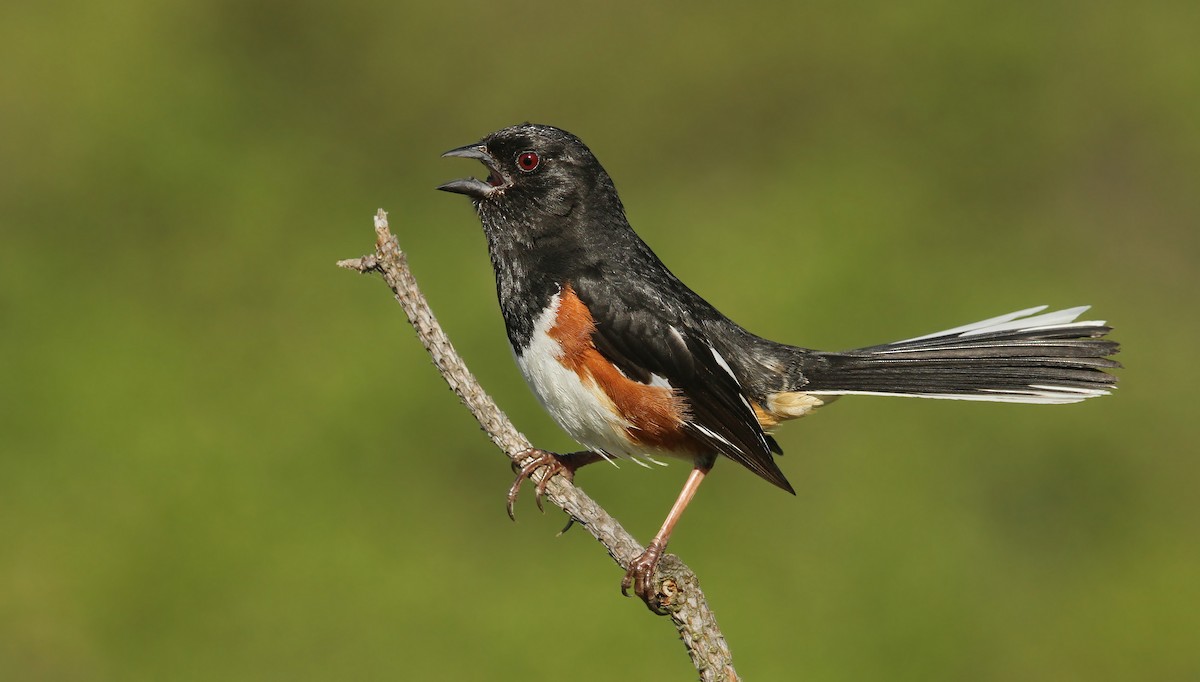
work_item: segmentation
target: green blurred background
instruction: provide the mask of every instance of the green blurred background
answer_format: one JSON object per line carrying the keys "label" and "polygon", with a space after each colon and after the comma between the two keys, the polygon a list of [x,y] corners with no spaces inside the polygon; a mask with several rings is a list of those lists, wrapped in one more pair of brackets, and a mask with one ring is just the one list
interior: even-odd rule
{"label": "green blurred background", "polygon": [[[852,398],[780,432],[795,499],[731,465],[720,466],[681,524],[672,547],[700,574],[746,680],[1200,680],[1200,465],[1195,444],[1197,293],[1200,282],[1200,5],[1194,2],[1100,3],[937,2],[714,5],[319,2],[51,2],[8,2],[0,12],[0,325],[0,677],[6,680],[691,679],[694,674],[670,626],[618,594],[620,572],[582,530],[554,538],[565,518],[522,501],[516,526],[502,512],[511,471],[438,378],[383,284],[333,267],[372,248],[371,214],[384,206],[439,317],[487,389],[539,445],[572,448],[527,392],[505,343],[483,239],[467,201],[432,189],[477,168],[438,154],[517,121],[551,122],[580,134],[615,176],[633,223],[676,273],[746,327],[773,338],[831,350],[908,337],[1036,304],[1094,304],[1125,345],[1122,389],[1113,397],[1060,408]],[[642,539],[655,530],[687,470],[588,469],[579,482]]]}

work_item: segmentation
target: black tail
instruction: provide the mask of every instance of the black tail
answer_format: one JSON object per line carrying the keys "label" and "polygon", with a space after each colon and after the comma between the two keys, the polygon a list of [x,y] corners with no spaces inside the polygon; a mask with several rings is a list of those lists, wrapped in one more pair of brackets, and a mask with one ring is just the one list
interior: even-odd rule
{"label": "black tail", "polygon": [[1121,367],[1119,363],[1106,357],[1118,352],[1119,344],[1102,338],[1112,329],[1102,321],[1075,321],[1087,306],[1041,314],[1042,306],[899,342],[836,353],[812,352],[802,367],[803,379],[795,390],[817,395],[861,394],[1028,403],[1070,403],[1110,393],[1117,379],[1103,370]]}

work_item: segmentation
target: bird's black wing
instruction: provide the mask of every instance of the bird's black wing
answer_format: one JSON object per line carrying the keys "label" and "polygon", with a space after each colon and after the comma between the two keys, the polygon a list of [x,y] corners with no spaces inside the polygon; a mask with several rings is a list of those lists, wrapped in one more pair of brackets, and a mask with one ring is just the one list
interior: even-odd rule
{"label": "bird's black wing", "polygon": [[572,283],[576,294],[587,308],[595,323],[593,342],[597,350],[631,379],[648,384],[657,376],[664,380],[686,400],[688,411],[683,427],[686,432],[718,453],[738,462],[773,484],[794,494],[794,490],[774,460],[772,452],[779,449],[772,438],[764,432],[748,399],[728,363],[700,330],[700,326],[687,317],[682,308],[653,293],[620,288],[604,280],[587,278]]}

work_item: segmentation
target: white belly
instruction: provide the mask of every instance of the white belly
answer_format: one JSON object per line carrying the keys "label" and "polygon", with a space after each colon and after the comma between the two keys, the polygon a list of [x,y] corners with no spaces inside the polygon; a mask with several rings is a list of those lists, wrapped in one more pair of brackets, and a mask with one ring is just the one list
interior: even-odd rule
{"label": "white belly", "polygon": [[560,298],[556,293],[547,309],[535,322],[531,343],[515,360],[536,397],[557,423],[576,440],[590,450],[613,456],[631,456],[644,454],[633,450],[626,434],[630,424],[618,415],[612,402],[588,375],[582,376],[560,363],[564,350],[549,333],[555,324]]}

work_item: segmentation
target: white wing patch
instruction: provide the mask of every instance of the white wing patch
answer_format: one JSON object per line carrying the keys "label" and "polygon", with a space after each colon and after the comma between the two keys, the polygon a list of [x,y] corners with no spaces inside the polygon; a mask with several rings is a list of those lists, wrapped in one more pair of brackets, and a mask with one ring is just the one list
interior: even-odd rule
{"label": "white wing patch", "polygon": [[696,430],[701,432],[716,440],[718,440],[736,449],[738,447],[732,443],[727,439],[714,431],[696,422],[689,422],[690,426]]}
{"label": "white wing patch", "polygon": [[749,411],[753,412],[753,408],[741,387],[740,382],[727,362],[719,352],[715,348],[710,345],[709,348],[715,360],[718,364],[734,381],[739,388],[738,395],[741,401]]}
{"label": "white wing patch", "polygon": [[736,381],[737,379],[729,365],[720,353],[715,348],[710,345],[709,348],[714,358],[720,367],[731,377]]}
{"label": "white wing patch", "polygon": [[683,348],[687,348],[687,343],[681,332],[677,328],[670,324],[668,327],[670,334],[676,343]]}
{"label": "white wing patch", "polygon": [[651,379],[648,385],[654,387],[665,388],[672,391],[674,388],[667,379],[657,374],[651,374]]}

